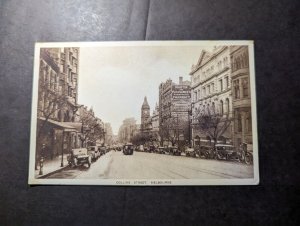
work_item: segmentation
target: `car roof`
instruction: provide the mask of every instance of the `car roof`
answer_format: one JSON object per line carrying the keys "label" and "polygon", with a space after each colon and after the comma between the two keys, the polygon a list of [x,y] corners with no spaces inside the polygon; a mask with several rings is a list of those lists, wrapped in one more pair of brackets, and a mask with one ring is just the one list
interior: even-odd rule
{"label": "car roof", "polygon": [[233,145],[223,144],[217,144],[214,146],[220,146],[233,147]]}

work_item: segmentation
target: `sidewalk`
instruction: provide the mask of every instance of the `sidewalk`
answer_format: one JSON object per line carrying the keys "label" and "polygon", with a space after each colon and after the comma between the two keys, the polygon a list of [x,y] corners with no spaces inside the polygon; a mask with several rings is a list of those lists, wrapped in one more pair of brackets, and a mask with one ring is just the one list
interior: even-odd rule
{"label": "sidewalk", "polygon": [[63,169],[68,166],[67,158],[67,154],[64,154],[63,158],[63,162],[64,166],[62,168],[61,165],[61,155],[52,159],[53,160],[49,159],[45,160],[43,166],[43,175],[39,175],[39,173],[40,167],[38,162],[38,170],[35,170],[35,178],[41,178],[46,176],[47,175]]}

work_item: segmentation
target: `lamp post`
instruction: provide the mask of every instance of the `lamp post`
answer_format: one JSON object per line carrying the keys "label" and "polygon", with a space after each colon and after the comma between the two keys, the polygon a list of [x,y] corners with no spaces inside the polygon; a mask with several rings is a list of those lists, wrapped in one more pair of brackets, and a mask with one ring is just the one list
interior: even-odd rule
{"label": "lamp post", "polygon": [[62,146],[61,161],[61,167],[65,166],[64,165],[63,160],[63,155],[65,140],[65,132],[63,129],[62,140]]}
{"label": "lamp post", "polygon": [[45,148],[45,144],[42,144],[41,155],[39,165],[40,163],[39,175],[43,175],[43,168],[44,156]]}

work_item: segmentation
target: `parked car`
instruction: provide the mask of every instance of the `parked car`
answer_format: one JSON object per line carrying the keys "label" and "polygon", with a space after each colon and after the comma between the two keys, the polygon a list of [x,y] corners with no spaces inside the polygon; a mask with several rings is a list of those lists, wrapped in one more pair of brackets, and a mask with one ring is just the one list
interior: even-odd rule
{"label": "parked car", "polygon": [[215,157],[215,152],[213,147],[209,146],[200,146],[197,151],[197,153],[200,158],[211,159]]}
{"label": "parked car", "polygon": [[157,153],[162,154],[166,154],[167,151],[165,147],[159,147],[158,146]]}
{"label": "parked car", "polygon": [[134,150],[132,149],[134,149],[133,144],[129,143],[123,146],[123,154],[126,155],[133,155]]}
{"label": "parked car", "polygon": [[174,146],[170,146],[168,149],[169,149],[169,154],[176,155],[176,156],[180,156],[181,155],[181,151],[177,148],[179,147]]}
{"label": "parked car", "polygon": [[100,156],[104,155],[106,152],[106,147],[105,146],[101,146],[100,149]]}
{"label": "parked car", "polygon": [[185,149],[185,153],[187,157],[196,157],[196,152],[194,148],[188,147]]}
{"label": "parked car", "polygon": [[226,159],[224,160],[238,159],[238,155],[234,147],[235,146],[224,144],[216,144],[215,146],[215,150],[216,158],[219,160]]}
{"label": "parked car", "polygon": [[76,148],[78,149],[73,149],[71,150],[71,154],[67,156],[68,164],[71,166],[75,166],[87,164],[89,168],[91,164],[91,155],[88,154],[88,152],[87,148]]}
{"label": "parked car", "polygon": [[154,153],[156,152],[156,147],[154,145],[150,145],[149,148],[149,152]]}
{"label": "parked car", "polygon": [[100,152],[98,148],[98,146],[90,146],[86,149],[88,150],[88,154],[91,155],[92,161],[96,161],[100,156]]}

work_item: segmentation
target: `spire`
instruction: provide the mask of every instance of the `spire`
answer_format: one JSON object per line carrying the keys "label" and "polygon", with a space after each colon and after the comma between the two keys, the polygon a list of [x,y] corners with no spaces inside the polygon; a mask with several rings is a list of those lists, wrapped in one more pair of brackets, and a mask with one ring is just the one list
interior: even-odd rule
{"label": "spire", "polygon": [[147,97],[145,95],[144,100],[143,104],[142,107],[143,108],[150,108],[150,107],[147,101]]}

